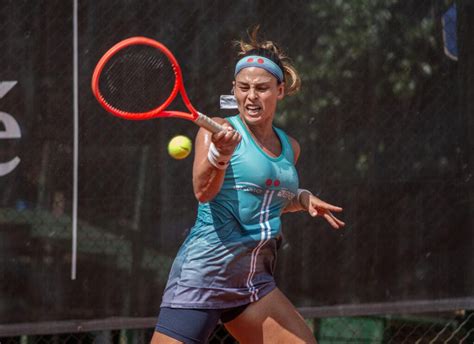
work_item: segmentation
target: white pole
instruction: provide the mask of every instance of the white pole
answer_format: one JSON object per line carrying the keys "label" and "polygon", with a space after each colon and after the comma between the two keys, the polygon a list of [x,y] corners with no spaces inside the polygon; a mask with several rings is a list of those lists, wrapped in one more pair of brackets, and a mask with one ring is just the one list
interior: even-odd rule
{"label": "white pole", "polygon": [[78,0],[73,0],[73,114],[74,120],[73,155],[73,179],[72,212],[72,248],[71,271],[71,280],[76,280],[77,246],[77,225],[78,191],[78,146],[79,142],[78,132],[79,128],[78,127],[79,123],[78,118],[79,114],[78,97]]}

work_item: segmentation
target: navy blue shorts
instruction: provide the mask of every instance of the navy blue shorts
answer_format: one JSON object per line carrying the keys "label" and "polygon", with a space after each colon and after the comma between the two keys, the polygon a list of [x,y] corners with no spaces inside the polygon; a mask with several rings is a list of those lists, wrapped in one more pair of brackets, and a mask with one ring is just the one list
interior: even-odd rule
{"label": "navy blue shorts", "polygon": [[168,336],[188,344],[197,344],[206,343],[209,337],[218,324],[219,320],[223,323],[229,322],[234,319],[244,311],[248,304],[228,309],[191,309],[177,308],[161,307],[160,312],[155,330]]}

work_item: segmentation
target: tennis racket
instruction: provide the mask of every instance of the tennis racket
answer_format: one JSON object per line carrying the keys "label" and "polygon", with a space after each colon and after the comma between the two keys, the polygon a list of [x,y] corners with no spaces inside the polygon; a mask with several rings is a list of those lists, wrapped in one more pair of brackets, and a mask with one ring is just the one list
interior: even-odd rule
{"label": "tennis racket", "polygon": [[[217,123],[207,116],[197,111],[191,103],[186,93],[183,82],[181,69],[175,57],[161,42],[145,37],[132,37],[119,42],[107,51],[97,64],[92,77],[92,92],[102,107],[111,114],[129,120],[145,120],[153,118],[172,117],[187,119],[214,133],[224,130],[223,126]],[[176,97],[179,92],[182,99],[189,112],[172,111],[166,109]]]}

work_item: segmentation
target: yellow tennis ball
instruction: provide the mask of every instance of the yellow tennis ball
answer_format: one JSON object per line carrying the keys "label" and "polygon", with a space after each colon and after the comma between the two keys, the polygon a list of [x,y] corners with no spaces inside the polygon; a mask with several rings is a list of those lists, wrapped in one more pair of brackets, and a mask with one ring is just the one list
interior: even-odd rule
{"label": "yellow tennis ball", "polygon": [[192,144],[191,140],[187,137],[183,135],[179,135],[174,137],[169,141],[168,146],[168,154],[175,159],[183,159],[187,157],[191,152],[192,148]]}

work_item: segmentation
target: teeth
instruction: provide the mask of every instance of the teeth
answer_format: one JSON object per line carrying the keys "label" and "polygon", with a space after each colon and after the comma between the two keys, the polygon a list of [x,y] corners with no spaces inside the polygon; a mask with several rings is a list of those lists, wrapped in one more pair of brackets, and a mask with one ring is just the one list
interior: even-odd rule
{"label": "teeth", "polygon": [[261,111],[261,107],[256,105],[248,105],[245,107],[249,115],[256,116]]}

